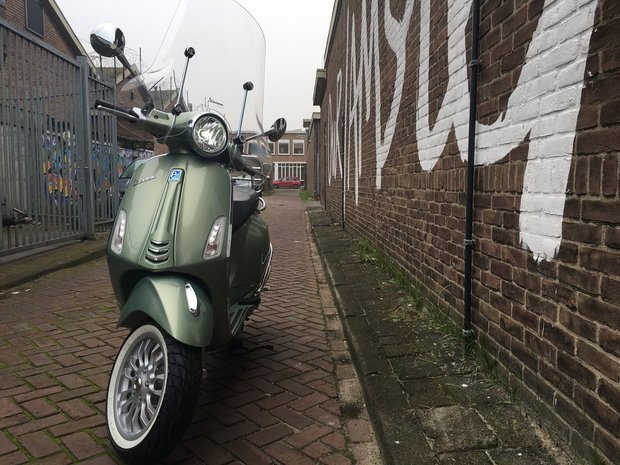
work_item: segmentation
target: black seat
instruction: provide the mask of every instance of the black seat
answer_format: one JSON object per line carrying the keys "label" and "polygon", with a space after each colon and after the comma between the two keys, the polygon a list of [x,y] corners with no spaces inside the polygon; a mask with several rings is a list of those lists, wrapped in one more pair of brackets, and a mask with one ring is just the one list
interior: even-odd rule
{"label": "black seat", "polygon": [[244,224],[256,210],[258,203],[259,194],[251,187],[244,187],[233,185],[233,197],[232,218],[233,232],[237,230],[240,226]]}

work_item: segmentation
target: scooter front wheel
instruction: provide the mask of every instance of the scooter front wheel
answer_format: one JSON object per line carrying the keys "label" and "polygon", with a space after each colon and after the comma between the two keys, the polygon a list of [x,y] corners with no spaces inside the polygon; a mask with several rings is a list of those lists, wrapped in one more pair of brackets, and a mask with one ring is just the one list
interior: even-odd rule
{"label": "scooter front wheel", "polygon": [[169,452],[181,438],[190,423],[200,387],[202,370],[201,361],[201,349],[180,343],[153,324],[145,324],[135,329],[124,342],[116,358],[108,386],[106,414],[109,437],[116,452],[125,461],[131,463],[149,463]]}

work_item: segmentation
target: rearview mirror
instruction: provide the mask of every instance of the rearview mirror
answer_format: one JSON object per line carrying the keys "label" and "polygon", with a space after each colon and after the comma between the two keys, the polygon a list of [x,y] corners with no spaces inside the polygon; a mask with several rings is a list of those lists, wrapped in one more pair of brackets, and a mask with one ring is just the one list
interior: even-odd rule
{"label": "rearview mirror", "polygon": [[248,137],[240,136],[235,137],[232,141],[236,144],[242,144],[249,141],[265,136],[272,142],[276,142],[283,136],[286,131],[287,125],[285,118],[278,118],[271,127],[271,128],[266,131],[262,133],[253,135]]}
{"label": "rearview mirror", "polygon": [[286,132],[287,124],[286,120],[283,118],[278,118],[271,127],[265,134],[271,142],[275,142],[279,140],[284,134]]}
{"label": "rearview mirror", "polygon": [[120,57],[123,53],[125,45],[125,38],[123,33],[120,29],[109,23],[104,23],[96,27],[90,35],[90,43],[94,50],[99,54],[105,57]]}
{"label": "rearview mirror", "polygon": [[91,45],[96,52],[102,56],[107,57],[116,57],[133,78],[138,78],[136,86],[141,97],[144,103],[141,110],[143,114],[148,114],[154,107],[153,101],[148,89],[138,74],[134,66],[131,66],[124,53],[125,41],[125,37],[121,29],[109,23],[103,23],[96,27],[90,35],[90,41]]}

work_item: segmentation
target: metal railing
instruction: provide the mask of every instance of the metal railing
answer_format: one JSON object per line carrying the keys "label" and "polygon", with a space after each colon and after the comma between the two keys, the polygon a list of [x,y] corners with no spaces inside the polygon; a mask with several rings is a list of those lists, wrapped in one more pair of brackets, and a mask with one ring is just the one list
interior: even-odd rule
{"label": "metal railing", "polygon": [[0,20],[0,49],[4,53],[0,58],[0,207],[1,217],[0,256],[64,240],[89,236],[111,225],[118,205],[116,124],[114,118],[91,110],[96,97],[113,102],[114,86],[94,78],[88,58],[71,59],[57,52],[37,38]]}

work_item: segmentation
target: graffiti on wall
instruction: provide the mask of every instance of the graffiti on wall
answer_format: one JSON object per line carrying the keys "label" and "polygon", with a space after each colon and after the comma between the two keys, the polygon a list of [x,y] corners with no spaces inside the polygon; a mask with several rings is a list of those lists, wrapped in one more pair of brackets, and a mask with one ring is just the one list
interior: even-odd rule
{"label": "graffiti on wall", "polygon": [[[508,101],[508,106],[502,117],[490,125],[477,123],[476,165],[485,165],[497,162],[529,137],[529,149],[520,206],[520,242],[538,261],[555,257],[560,246],[564,207],[587,56],[594,23],[597,0],[586,0],[578,3],[547,0],[531,40],[519,80]],[[434,127],[429,122],[430,0],[407,0],[402,18],[398,20],[391,14],[389,1],[383,2],[383,27],[387,44],[396,57],[396,65],[391,102],[387,120],[382,120],[381,79],[379,49],[379,0],[363,0],[360,20],[348,10],[346,16],[346,61],[336,76],[335,101],[328,95],[328,177],[330,182],[344,173],[344,188],[350,190],[352,171],[356,204],[358,199],[362,162],[362,124],[371,122],[371,97],[374,105],[376,172],[376,188],[381,189],[381,172],[391,147],[404,86],[407,55],[405,43],[412,21],[414,3],[420,7],[420,30],[417,104],[415,110],[415,131],[421,168],[427,171],[433,169],[445,147],[450,132],[454,130],[462,160],[467,159],[469,104],[466,45],[466,28],[470,13],[472,0],[456,0],[448,2],[448,82]],[[340,142],[344,138],[352,143],[352,157],[345,157]],[[367,1],[370,1],[370,23],[367,14]],[[355,34],[359,23],[360,33]]]}

